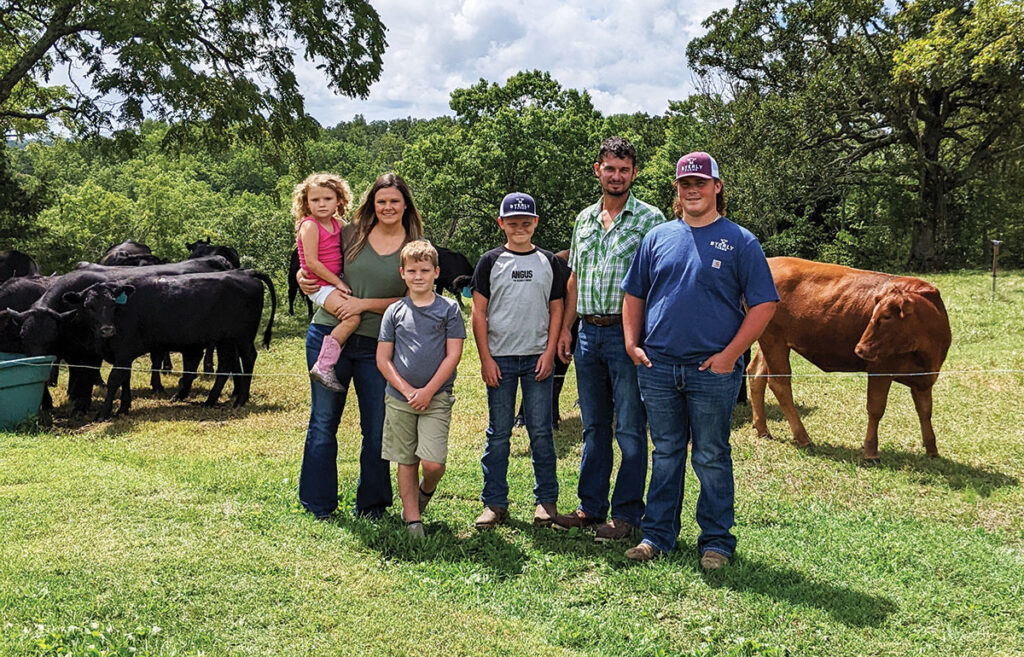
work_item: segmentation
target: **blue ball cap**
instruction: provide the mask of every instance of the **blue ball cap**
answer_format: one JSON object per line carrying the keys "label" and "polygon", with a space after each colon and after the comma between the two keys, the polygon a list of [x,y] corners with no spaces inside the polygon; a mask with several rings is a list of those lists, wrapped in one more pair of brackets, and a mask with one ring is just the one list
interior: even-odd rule
{"label": "blue ball cap", "polygon": [[499,217],[504,218],[516,216],[530,216],[534,217],[538,216],[535,200],[528,194],[517,192],[513,192],[506,195],[502,200],[500,207]]}

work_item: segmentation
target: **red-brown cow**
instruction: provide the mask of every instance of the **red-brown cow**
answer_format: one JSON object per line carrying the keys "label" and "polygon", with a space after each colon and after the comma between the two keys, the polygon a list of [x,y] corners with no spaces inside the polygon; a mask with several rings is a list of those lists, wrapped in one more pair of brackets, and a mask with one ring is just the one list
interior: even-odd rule
{"label": "red-brown cow", "polygon": [[[792,349],[824,371],[864,371],[869,374],[867,397],[868,425],[863,449],[865,458],[878,459],[878,424],[885,411],[889,389],[894,380],[910,387],[920,422],[924,447],[929,456],[938,456],[932,424],[932,389],[951,342],[948,316],[937,288],[918,278],[896,276],[792,258],[781,257],[768,259],[781,300],[774,316],[758,341],[760,350],[748,368],[748,373],[769,378],[751,378],[750,385],[754,426],[759,436],[769,436],[764,411],[765,385],[770,386],[790,426],[796,443],[802,447],[811,443],[792,400],[789,353]],[[897,373],[891,377],[870,375],[882,373]]]}

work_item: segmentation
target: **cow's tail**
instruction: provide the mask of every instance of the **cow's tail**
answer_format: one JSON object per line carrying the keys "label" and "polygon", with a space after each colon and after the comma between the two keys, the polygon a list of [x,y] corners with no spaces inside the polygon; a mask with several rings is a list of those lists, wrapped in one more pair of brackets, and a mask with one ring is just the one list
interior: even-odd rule
{"label": "cow's tail", "polygon": [[271,299],[271,314],[268,323],[264,332],[264,336],[263,343],[265,348],[269,349],[272,335],[272,328],[276,312],[277,300],[274,284],[269,276],[261,272],[253,270],[251,275],[264,282],[269,291]]}

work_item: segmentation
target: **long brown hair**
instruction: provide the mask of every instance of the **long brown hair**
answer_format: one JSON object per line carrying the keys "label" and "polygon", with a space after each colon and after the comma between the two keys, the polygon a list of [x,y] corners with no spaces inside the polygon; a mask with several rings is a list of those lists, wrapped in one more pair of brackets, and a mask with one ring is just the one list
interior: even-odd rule
{"label": "long brown hair", "polygon": [[367,191],[353,217],[354,239],[350,240],[345,252],[345,261],[350,261],[363,249],[367,242],[369,234],[378,221],[375,210],[375,197],[377,192],[384,188],[396,188],[402,195],[406,206],[402,219],[402,223],[405,230],[405,238],[403,245],[411,241],[421,239],[424,234],[421,216],[414,204],[408,187],[404,180],[395,173],[389,172],[380,176]]}

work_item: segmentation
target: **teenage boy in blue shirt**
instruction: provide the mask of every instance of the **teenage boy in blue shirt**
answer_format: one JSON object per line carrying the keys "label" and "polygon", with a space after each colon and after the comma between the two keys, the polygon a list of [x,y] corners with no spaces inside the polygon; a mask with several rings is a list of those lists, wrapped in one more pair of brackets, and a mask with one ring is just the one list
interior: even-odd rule
{"label": "teenage boy in blue shirt", "polygon": [[474,523],[478,530],[492,529],[508,519],[509,490],[507,480],[511,431],[513,426],[517,388],[522,387],[525,423],[529,434],[534,475],[534,525],[550,526],[556,514],[558,487],[551,418],[553,365],[562,316],[565,281],[561,279],[561,269],[552,253],[533,245],[532,237],[539,221],[535,200],[527,194],[514,192],[505,196],[500,205],[498,222],[507,239],[505,244],[484,254],[476,266],[473,279],[472,327],[480,357],[482,377],[486,385],[489,416],[485,448],[481,461],[484,483],[481,499],[485,507]]}
{"label": "teenage boy in blue shirt", "polygon": [[743,375],[741,354],[757,339],[773,315],[778,297],[764,253],[753,234],[724,217],[725,199],[717,162],[708,153],[696,152],[684,156],[677,162],[675,212],[677,219],[652,229],[645,237],[624,281],[623,327],[627,353],[637,367],[640,391],[647,413],[653,447],[651,474],[640,544],[626,551],[626,557],[644,562],[674,549],[679,534],[687,445],[692,442],[692,464],[701,486],[695,516],[701,531],[697,544],[702,569],[713,570],[728,564],[737,544],[730,531],[734,523],[734,485],[729,441],[732,412]]}

